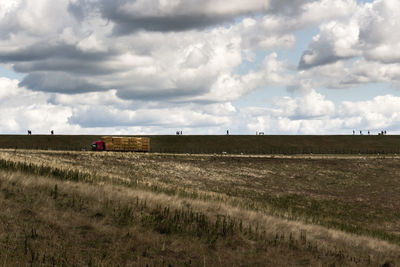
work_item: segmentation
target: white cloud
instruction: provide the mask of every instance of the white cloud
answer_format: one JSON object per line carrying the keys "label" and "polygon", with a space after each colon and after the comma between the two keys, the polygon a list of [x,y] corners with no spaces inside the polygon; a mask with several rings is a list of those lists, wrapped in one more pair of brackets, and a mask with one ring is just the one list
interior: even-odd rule
{"label": "white cloud", "polygon": [[3,77],[0,77],[0,101],[2,101],[7,98],[9,97],[13,97],[17,96],[19,92],[17,91],[19,90],[18,85],[18,80],[11,80],[7,78]]}
{"label": "white cloud", "polygon": [[400,133],[400,97],[390,95],[378,96],[366,101],[344,101],[336,105],[315,90],[311,89],[310,91],[304,91],[299,96],[287,97],[279,97],[274,100],[271,107],[261,109],[249,108],[242,109],[238,112],[237,125],[247,122],[247,126],[248,132],[253,133],[260,131],[271,134],[351,134],[353,130],[357,131],[362,130],[365,134],[369,130],[373,135],[387,129],[389,133]]}
{"label": "white cloud", "polygon": [[292,33],[293,31],[294,25],[288,24],[283,17],[280,17],[267,15],[261,19],[257,20],[252,18],[248,18],[244,19],[241,23],[235,26],[234,29],[242,37],[244,49],[252,49],[269,50],[275,48],[292,48],[295,44],[295,38]]}
{"label": "white cloud", "polygon": [[107,51],[107,47],[102,41],[97,38],[95,34],[92,34],[87,37],[88,38],[83,39],[77,44],[77,48],[78,48],[84,52],[105,52]]}
{"label": "white cloud", "polygon": [[[7,115],[0,119],[0,132],[25,132],[26,128],[46,133],[51,129],[67,133],[80,132],[151,133],[169,133],[179,127],[190,133],[223,133],[228,128],[241,133],[260,131],[276,133],[321,133],[346,131],[353,127],[377,129],[383,127],[398,129],[397,99],[391,96],[360,103],[334,103],[318,92],[319,87],[349,88],[358,84],[371,82],[398,83],[400,78],[400,39],[396,33],[399,26],[399,2],[394,0],[377,0],[370,4],[357,4],[355,0],[271,0],[231,1],[171,0],[131,1],[85,0],[61,1],[38,0],[0,1],[0,62],[13,67],[15,71],[26,74],[21,82],[4,78],[0,79],[0,111]],[[288,88],[292,95],[275,99],[270,106],[238,108],[231,102],[257,90],[269,90],[273,87]],[[319,25],[320,31],[304,54],[300,63],[301,70],[295,70],[284,57],[296,49],[296,31]],[[382,101],[390,101],[392,110],[381,110]],[[364,112],[353,107],[366,105],[375,112]]]}
{"label": "white cloud", "polygon": [[73,132],[75,127],[67,124],[67,120],[71,113],[69,108],[57,106],[47,103],[47,96],[43,93],[38,93],[18,87],[18,80],[12,80],[2,77],[4,78],[0,78],[0,113],[5,115],[0,117],[0,131],[3,133],[25,133],[29,128],[35,133],[50,133],[50,129],[67,132]]}
{"label": "white cloud", "polygon": [[0,112],[7,115],[0,118],[0,131],[4,133],[25,133],[27,129],[31,129],[34,133],[48,133],[51,129],[59,133],[69,134],[78,133],[111,133],[115,134],[150,133],[158,134],[163,133],[172,134],[177,130],[183,130],[187,134],[224,134],[227,128],[232,133],[252,134],[258,131],[263,131],[267,134],[339,134],[350,134],[353,129],[365,131],[369,130],[374,134],[386,129],[391,133],[400,132],[400,97],[389,95],[379,96],[367,101],[346,101],[336,105],[308,85],[300,85],[307,89],[296,90],[293,96],[279,97],[263,108],[236,108],[229,102],[204,105],[195,103],[178,105],[173,107],[149,102],[136,102],[121,100],[116,94],[115,90],[98,93],[87,93],[79,95],[50,94],[38,92],[34,92],[18,86],[18,81],[0,77]]}
{"label": "white cloud", "polygon": [[347,59],[361,55],[361,51],[357,49],[359,34],[359,27],[357,22],[353,20],[345,22],[331,21],[331,22],[324,24],[320,27],[320,33],[314,37],[309,50],[303,53],[299,66],[300,69],[305,69],[320,65],[323,65],[333,63],[341,59]]}
{"label": "white cloud", "polygon": [[327,21],[338,18],[345,17],[344,18],[354,13],[357,9],[357,5],[356,1],[352,0],[323,0],[319,1],[314,1],[307,3],[303,7],[303,11],[300,15],[299,21],[303,24],[307,24],[318,23],[322,21]]}
{"label": "white cloud", "polygon": [[357,84],[375,82],[391,83],[400,80],[400,64],[385,64],[378,62],[371,62],[364,60],[357,60],[347,69],[346,74],[341,80],[341,84]]}
{"label": "white cloud", "polygon": [[400,53],[395,49],[399,49],[400,36],[396,32],[398,31],[400,24],[400,2],[396,0],[378,0],[370,4],[366,4],[362,14],[359,15],[359,22],[361,26],[360,37],[360,42],[363,47],[366,59],[380,61],[384,63],[389,63],[400,62]]}
{"label": "white cloud", "polygon": [[368,3],[358,6],[353,15],[342,19],[334,19],[320,26],[320,33],[313,38],[308,50],[304,52],[299,64],[299,69],[306,69],[321,65],[330,64],[344,59],[348,59],[356,57],[362,57],[366,60],[379,62],[385,64],[400,64],[400,36],[396,33],[400,25],[400,2],[396,0],[377,0],[372,3]]}
{"label": "white cloud", "polygon": [[322,117],[329,117],[335,113],[335,106],[332,101],[326,100],[324,96],[312,89],[309,91],[305,91],[300,96],[295,98],[289,97],[283,97],[275,99],[274,104],[274,108],[273,113],[275,116],[286,117],[290,118],[294,120],[310,119]]}
{"label": "white cloud", "polygon": [[116,106],[127,107],[132,105],[139,105],[131,101],[123,100],[119,98],[116,94],[116,90],[110,90],[103,92],[93,92],[76,95],[54,94],[49,97],[49,102],[55,105],[70,106],[86,105],[87,106],[93,105]]}
{"label": "white cloud", "polygon": [[6,1],[1,1],[0,4],[0,19],[7,15],[7,14],[11,12],[15,9],[16,9],[19,3],[19,1],[17,0],[10,0]]}
{"label": "white cloud", "polygon": [[400,97],[388,95],[374,97],[372,100],[366,101],[362,101],[352,102],[346,101],[342,103],[338,109],[340,116],[348,116],[352,127],[358,127],[361,129],[373,129],[377,131],[388,129],[397,132],[400,130],[400,112],[398,108],[400,105]]}
{"label": "white cloud", "polygon": [[[288,77],[278,60],[271,58],[259,69],[243,75],[235,73],[238,67],[256,51],[278,48],[292,48],[295,43],[293,31],[306,24],[278,15],[286,13],[287,7],[303,11],[295,13],[295,18],[301,17],[302,12],[314,12],[320,8],[330,8],[338,16],[342,16],[345,8],[350,9],[352,1],[338,0],[333,4],[324,3],[319,6],[313,1],[282,2],[253,0],[249,2],[234,1],[227,4],[223,1],[117,1],[61,0],[54,9],[54,2],[47,0],[21,0],[20,4],[7,14],[7,19],[0,20],[4,34],[10,34],[0,45],[0,61],[12,64],[16,71],[27,73],[22,85],[34,90],[41,91],[73,94],[93,91],[116,90],[119,97],[127,99],[180,102],[202,101],[215,102],[232,101],[261,86],[286,82]],[[173,30],[175,18],[180,26],[191,22],[191,18],[198,15],[202,19],[210,17],[206,24],[213,27],[205,30],[201,21],[189,26],[182,31]],[[142,27],[142,31],[135,31],[125,35],[112,35],[116,27],[125,27],[133,24]],[[172,31],[146,31],[146,25],[157,24],[156,27],[171,27]],[[248,14],[261,14],[252,18]],[[266,14],[273,9],[275,14]],[[243,20],[233,20],[243,16]],[[227,21],[227,25],[220,24]]]}

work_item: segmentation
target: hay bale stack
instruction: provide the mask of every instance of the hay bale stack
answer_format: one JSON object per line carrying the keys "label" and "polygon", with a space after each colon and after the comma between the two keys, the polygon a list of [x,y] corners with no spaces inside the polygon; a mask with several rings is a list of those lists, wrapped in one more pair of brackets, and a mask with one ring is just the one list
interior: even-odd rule
{"label": "hay bale stack", "polygon": [[119,137],[105,136],[100,139],[105,142],[105,144],[106,150],[111,151],[139,151],[146,152],[150,151],[150,140],[149,138],[141,137]]}

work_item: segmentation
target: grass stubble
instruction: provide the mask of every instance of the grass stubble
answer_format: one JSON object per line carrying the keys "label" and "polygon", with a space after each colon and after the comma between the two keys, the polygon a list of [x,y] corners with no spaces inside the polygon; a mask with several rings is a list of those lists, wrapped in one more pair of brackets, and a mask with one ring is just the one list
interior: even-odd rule
{"label": "grass stubble", "polygon": [[244,265],[365,266],[396,265],[400,258],[398,163],[397,159],[373,157],[339,159],[335,158],[273,157],[204,156],[121,153],[109,153],[2,150],[0,154],[0,265],[91,265],[95,266],[150,265],[209,266]]}

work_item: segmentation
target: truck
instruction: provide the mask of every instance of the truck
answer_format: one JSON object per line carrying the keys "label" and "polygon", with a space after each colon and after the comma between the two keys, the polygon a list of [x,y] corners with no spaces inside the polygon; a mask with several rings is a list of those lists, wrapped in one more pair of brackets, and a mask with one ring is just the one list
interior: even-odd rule
{"label": "truck", "polygon": [[150,152],[150,138],[146,137],[122,137],[106,136],[102,136],[99,141],[94,141],[92,144],[92,151],[124,151],[145,152]]}

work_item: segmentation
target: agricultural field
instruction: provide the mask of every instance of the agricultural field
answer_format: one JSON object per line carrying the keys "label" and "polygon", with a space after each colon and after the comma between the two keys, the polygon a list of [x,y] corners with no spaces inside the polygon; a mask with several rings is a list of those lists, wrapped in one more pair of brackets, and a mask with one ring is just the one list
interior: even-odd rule
{"label": "agricultural field", "polygon": [[[211,154],[215,153],[220,154],[224,152],[232,154],[311,154],[393,154],[395,153],[400,154],[400,135],[387,135],[383,136],[373,135],[300,135],[200,135],[152,135],[139,137],[150,137],[150,151],[158,153],[172,153]],[[91,142],[99,140],[101,136],[89,135],[0,135],[0,148],[29,149],[62,150],[69,150],[80,151],[91,150]]]}
{"label": "agricultural field", "polygon": [[298,266],[400,266],[400,157],[396,155],[346,155],[340,154],[274,155],[139,153],[0,149],[0,265],[9,266],[41,265],[138,266]]}

